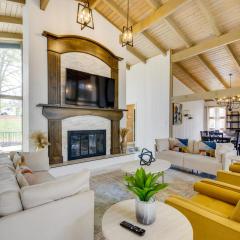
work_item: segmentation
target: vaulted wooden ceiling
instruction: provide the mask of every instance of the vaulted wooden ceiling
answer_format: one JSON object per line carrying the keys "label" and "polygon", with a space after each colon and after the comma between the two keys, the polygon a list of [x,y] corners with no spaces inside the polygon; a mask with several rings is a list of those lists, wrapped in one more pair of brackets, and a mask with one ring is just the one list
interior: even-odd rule
{"label": "vaulted wooden ceiling", "polygon": [[[134,30],[134,48],[128,47],[128,51],[136,57],[127,63],[130,66],[140,62],[146,62],[148,58],[161,54],[165,55],[168,50],[172,49],[173,74],[178,79],[195,92],[202,92],[220,89],[229,88],[229,83],[228,74],[233,72],[233,87],[240,86],[240,0],[130,0],[130,20]],[[6,0],[0,2],[0,38],[18,39],[22,38],[22,6],[26,0]],[[116,27],[121,30],[122,26],[126,24],[126,16],[127,0],[90,0],[90,5]],[[50,0],[40,0],[40,9],[45,10]]]}

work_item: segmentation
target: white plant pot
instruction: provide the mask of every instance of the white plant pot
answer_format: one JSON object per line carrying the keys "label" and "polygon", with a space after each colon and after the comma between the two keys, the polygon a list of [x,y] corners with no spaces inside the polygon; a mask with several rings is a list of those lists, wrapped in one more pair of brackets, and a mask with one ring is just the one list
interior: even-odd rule
{"label": "white plant pot", "polygon": [[136,199],[136,218],[137,220],[140,224],[149,225],[155,222],[156,218],[156,201],[153,199],[152,199],[148,202],[141,201],[138,199]]}

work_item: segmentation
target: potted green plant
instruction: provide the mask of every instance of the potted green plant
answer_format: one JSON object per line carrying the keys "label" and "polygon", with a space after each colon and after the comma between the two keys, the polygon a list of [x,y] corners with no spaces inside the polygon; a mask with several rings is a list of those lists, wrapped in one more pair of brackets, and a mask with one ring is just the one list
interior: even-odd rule
{"label": "potted green plant", "polygon": [[136,203],[136,217],[138,222],[145,225],[149,225],[153,223],[155,221],[156,217],[156,202],[154,197],[156,193],[165,188],[168,185],[165,183],[159,183],[158,180],[161,175],[162,177],[162,173],[146,173],[146,172],[143,168],[139,168],[133,175],[129,176],[125,176],[124,179],[126,183],[127,188],[137,196]]}

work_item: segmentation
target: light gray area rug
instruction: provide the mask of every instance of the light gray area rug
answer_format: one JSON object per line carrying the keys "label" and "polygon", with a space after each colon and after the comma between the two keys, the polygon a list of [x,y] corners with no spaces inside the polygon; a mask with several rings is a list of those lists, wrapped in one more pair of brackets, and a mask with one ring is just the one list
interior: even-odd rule
{"label": "light gray area rug", "polygon": [[[124,174],[120,171],[114,171],[112,172],[91,177],[91,189],[95,191],[95,240],[104,240],[101,229],[101,223],[102,217],[105,211],[112,205],[120,201],[130,199],[135,197],[127,191],[125,186],[123,182],[123,178]],[[197,181],[202,177],[191,174],[173,169],[170,169],[165,172],[165,182],[169,184],[167,188],[157,194],[156,198],[161,201],[163,201],[170,195],[174,194],[181,195],[187,197],[194,195],[193,184]]]}

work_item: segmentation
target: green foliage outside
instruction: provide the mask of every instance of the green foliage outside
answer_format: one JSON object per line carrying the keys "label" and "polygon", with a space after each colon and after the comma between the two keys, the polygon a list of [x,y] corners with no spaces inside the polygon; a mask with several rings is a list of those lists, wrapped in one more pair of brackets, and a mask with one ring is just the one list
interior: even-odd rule
{"label": "green foliage outside", "polygon": [[150,173],[146,173],[144,169],[142,168],[141,168],[136,171],[134,175],[130,176],[125,176],[124,179],[126,183],[127,188],[132,192],[142,201],[147,202],[157,193],[161,190],[167,187],[167,183],[159,183],[158,180],[161,175],[162,177],[162,173],[156,173],[158,174]]}

